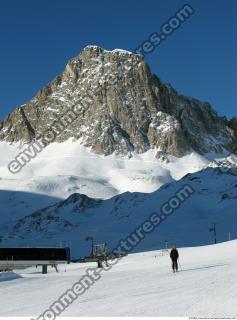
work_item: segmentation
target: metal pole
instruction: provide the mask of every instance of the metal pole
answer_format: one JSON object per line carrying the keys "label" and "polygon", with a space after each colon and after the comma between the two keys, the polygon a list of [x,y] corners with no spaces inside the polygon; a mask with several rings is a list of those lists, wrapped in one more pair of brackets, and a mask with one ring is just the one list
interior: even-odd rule
{"label": "metal pole", "polygon": [[92,243],[91,254],[92,258],[94,254],[93,250],[94,252],[93,248],[94,250],[94,238],[92,236],[91,240],[92,238]]}
{"label": "metal pole", "polygon": [[212,223],[213,227],[208,230],[211,232],[213,232],[214,236],[214,242],[216,245],[217,241],[217,236],[216,227],[217,223]]}
{"label": "metal pole", "polygon": [[47,274],[47,265],[42,265],[42,274]]}
{"label": "metal pole", "polygon": [[214,233],[215,241],[215,245],[217,243],[216,234],[216,223],[214,223]]}
{"label": "metal pole", "polygon": [[85,240],[88,241],[90,240],[91,242],[91,251],[90,256],[93,257],[93,253],[94,243],[94,238],[92,236],[88,236],[88,238],[87,236]]}

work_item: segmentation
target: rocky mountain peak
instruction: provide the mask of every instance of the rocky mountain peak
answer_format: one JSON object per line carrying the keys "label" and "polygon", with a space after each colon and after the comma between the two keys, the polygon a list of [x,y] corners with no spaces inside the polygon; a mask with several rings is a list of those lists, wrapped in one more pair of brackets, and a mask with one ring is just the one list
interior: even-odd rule
{"label": "rocky mountain peak", "polygon": [[109,51],[96,46],[86,46],[79,55],[69,61],[63,73],[39,91],[35,97],[28,103],[19,108],[0,123],[0,140],[11,142],[23,141],[28,143],[37,136],[54,129],[71,109],[72,105],[80,107],[83,99],[84,108],[59,134],[55,134],[54,141],[61,142],[69,139],[80,140],[83,145],[90,148],[97,153],[108,155],[114,152],[130,156],[133,152],[142,153],[150,149],[155,149],[159,158],[165,158],[167,154],[180,157],[194,150],[201,154],[212,151],[219,152],[224,150],[234,151],[237,140],[234,127],[218,115],[208,103],[203,103],[197,100],[180,95],[169,85],[162,83],[158,77],[152,74],[149,67],[141,56],[124,50],[116,49]]}

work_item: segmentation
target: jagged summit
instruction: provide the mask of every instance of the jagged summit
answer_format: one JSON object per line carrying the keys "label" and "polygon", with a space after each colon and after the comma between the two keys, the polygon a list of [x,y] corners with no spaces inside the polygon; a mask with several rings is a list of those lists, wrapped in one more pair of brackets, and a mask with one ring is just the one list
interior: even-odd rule
{"label": "jagged summit", "polygon": [[194,151],[202,154],[209,152],[235,151],[237,139],[235,126],[219,116],[208,103],[203,103],[197,100],[180,95],[170,86],[162,83],[158,77],[152,74],[149,67],[145,62],[142,56],[119,49],[109,51],[96,46],[87,46],[74,58],[70,60],[62,74],[58,76],[41,90],[37,94],[30,102],[18,108],[0,124],[0,140],[11,142],[30,142],[34,138],[52,128],[55,121],[59,121],[72,105],[80,104],[80,98],[90,97],[87,102],[86,107],[69,126],[56,136],[55,141],[62,142],[72,138],[97,153],[107,155],[114,153],[129,155],[134,152],[142,153],[154,148],[159,158],[169,155],[180,157]]}
{"label": "jagged summit", "polygon": [[[83,50],[91,50],[99,52],[117,53],[122,54],[130,54],[128,55],[135,54],[133,52],[122,49],[118,49],[118,48],[111,50],[106,50],[99,46],[95,45],[90,45],[86,46]],[[141,55],[136,54],[136,55],[140,56]]]}

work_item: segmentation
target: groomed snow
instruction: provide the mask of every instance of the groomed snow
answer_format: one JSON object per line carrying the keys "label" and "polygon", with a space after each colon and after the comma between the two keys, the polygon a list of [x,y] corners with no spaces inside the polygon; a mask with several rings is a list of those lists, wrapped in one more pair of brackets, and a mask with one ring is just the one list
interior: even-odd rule
{"label": "groomed snow", "polygon": [[[237,266],[237,240],[214,245],[191,248],[183,248],[179,249],[182,271],[176,274],[171,273],[169,254],[163,255],[161,251],[154,251],[130,255],[124,258],[109,271],[103,273],[102,278],[93,285],[84,295],[79,297],[61,316],[177,316],[200,317],[237,317],[236,305],[237,293],[236,288]],[[76,264],[67,265],[65,273],[65,266],[60,266],[60,274],[49,268],[49,275],[42,275],[38,269],[32,268],[17,272],[22,278],[9,281],[0,282],[0,291],[1,301],[0,316],[4,317],[11,316],[38,316],[45,310],[68,289],[84,275],[87,267],[95,266],[92,264]]]}

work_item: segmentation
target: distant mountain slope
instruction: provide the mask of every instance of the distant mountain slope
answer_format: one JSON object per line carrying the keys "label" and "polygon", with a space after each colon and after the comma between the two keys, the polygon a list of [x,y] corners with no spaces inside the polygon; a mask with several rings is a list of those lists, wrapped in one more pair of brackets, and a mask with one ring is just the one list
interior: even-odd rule
{"label": "distant mountain slope", "polygon": [[165,185],[158,190],[150,194],[136,193],[125,193],[106,200],[93,199],[84,195],[76,194],[71,195],[68,199],[29,214],[18,220],[8,236],[8,243],[27,244],[52,244],[56,245],[63,241],[71,244],[74,253],[87,254],[88,244],[84,241],[86,236],[93,235],[98,242],[106,241],[111,249],[121,239],[126,237],[136,227],[147,219],[154,212],[160,213],[160,207],[179,191],[183,186],[187,185],[193,189],[194,193],[185,201],[164,221],[157,228],[151,235],[147,236],[136,250],[148,250],[163,247],[165,239],[170,243],[175,243],[180,246],[207,244],[213,241],[212,235],[209,231],[212,222],[217,222],[217,233],[218,241],[225,241],[230,233],[233,238],[237,237],[236,227],[237,219],[236,211],[237,207],[237,168],[232,168],[225,172],[219,169],[210,168],[193,174],[189,174],[179,181]]}
{"label": "distant mountain slope", "polygon": [[39,208],[43,206],[48,206],[56,202],[62,200],[57,197],[52,197],[48,195],[42,195],[30,192],[25,192],[9,190],[0,190],[0,245],[2,239],[4,235],[8,233],[17,220],[26,215],[31,213]]}

